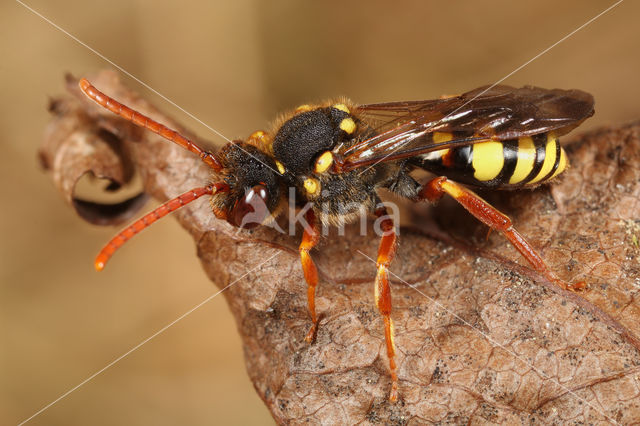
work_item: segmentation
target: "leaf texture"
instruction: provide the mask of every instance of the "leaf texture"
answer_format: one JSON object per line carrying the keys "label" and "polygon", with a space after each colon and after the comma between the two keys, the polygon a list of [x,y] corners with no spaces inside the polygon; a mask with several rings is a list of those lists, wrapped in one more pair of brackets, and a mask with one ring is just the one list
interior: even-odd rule
{"label": "leaf texture", "polygon": [[[357,227],[347,228],[346,236],[329,235],[312,254],[322,274],[316,304],[322,318],[315,343],[308,345],[303,340],[310,323],[306,302],[306,287],[298,256],[298,240],[265,227],[242,232],[215,218],[206,203],[195,203],[174,214],[195,240],[204,269],[217,287],[231,286],[224,292],[242,336],[248,374],[278,423],[452,424],[545,423],[627,424],[640,421],[640,246],[640,122],[578,136],[567,148],[572,166],[555,184],[532,191],[498,192],[482,194],[512,218],[516,228],[538,248],[547,262],[564,280],[588,282],[590,291],[579,294],[562,291],[532,271],[516,251],[496,232],[486,239],[486,228],[453,203],[445,201],[433,208],[422,205],[411,208],[412,225],[401,229],[399,250],[392,266],[393,319],[395,323],[400,401],[394,405],[387,400],[390,385],[382,322],[372,298],[377,244],[376,235],[360,236]],[[212,180],[208,170],[195,156],[102,110],[83,98],[69,77],[69,94],[53,101],[54,118],[48,128],[40,155],[61,194],[85,219],[98,224],[122,223],[133,215],[144,200],[144,195],[117,207],[94,203],[87,207],[74,196],[74,185],[87,172],[124,185],[136,170],[142,175],[145,192],[162,201]],[[91,80],[100,90],[176,129],[178,125],[121,84],[113,72],[102,72]]]}

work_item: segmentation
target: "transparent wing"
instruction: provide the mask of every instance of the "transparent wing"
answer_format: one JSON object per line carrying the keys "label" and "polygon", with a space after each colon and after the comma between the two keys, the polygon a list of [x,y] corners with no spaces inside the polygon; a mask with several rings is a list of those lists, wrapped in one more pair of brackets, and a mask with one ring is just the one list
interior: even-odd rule
{"label": "transparent wing", "polygon": [[[349,170],[383,161],[392,161],[442,149],[490,140],[506,140],[553,131],[557,135],[564,135],[594,113],[594,100],[590,94],[578,90],[544,89],[527,86],[520,88],[499,85],[482,87],[458,96],[434,100],[385,103],[359,106],[353,113],[366,129],[364,133],[373,135],[347,147],[339,147],[335,153],[341,170]],[[456,137],[446,142],[434,142],[432,135],[436,132],[453,133]]]}

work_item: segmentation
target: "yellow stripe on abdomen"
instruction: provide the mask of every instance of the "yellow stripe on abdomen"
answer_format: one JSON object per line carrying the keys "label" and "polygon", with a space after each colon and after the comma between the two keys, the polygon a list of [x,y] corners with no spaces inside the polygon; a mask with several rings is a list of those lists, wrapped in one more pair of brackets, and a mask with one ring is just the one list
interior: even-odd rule
{"label": "yellow stripe on abdomen", "polygon": [[480,181],[489,181],[497,177],[500,173],[504,165],[503,144],[500,142],[491,141],[474,144],[473,147],[472,165],[474,170],[474,178]]}
{"label": "yellow stripe on abdomen", "polygon": [[432,135],[432,139],[434,143],[439,143],[451,141],[453,139],[453,135],[452,133],[444,132],[434,132]]}
{"label": "yellow stripe on abdomen", "polygon": [[557,148],[557,140],[551,136],[549,136],[546,143],[545,148],[545,156],[543,164],[541,169],[537,176],[531,180],[528,184],[534,184],[540,181],[544,178],[549,175],[552,170],[554,166],[556,161]]}
{"label": "yellow stripe on abdomen", "polygon": [[516,167],[509,181],[509,184],[517,184],[523,181],[529,174],[532,170],[536,159],[536,149],[533,140],[529,137],[523,137],[518,140],[517,162]]}
{"label": "yellow stripe on abdomen", "polygon": [[[434,132],[432,136],[433,143],[442,143],[450,141],[453,139],[453,134],[444,132]],[[450,152],[449,147],[444,149],[438,150],[428,154],[424,157],[430,160],[434,160],[437,158],[442,158]]]}

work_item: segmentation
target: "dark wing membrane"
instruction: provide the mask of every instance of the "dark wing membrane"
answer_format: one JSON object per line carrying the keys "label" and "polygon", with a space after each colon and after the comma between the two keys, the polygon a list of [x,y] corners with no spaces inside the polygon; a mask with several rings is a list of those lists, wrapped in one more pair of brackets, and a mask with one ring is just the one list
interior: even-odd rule
{"label": "dark wing membrane", "polygon": [[[577,90],[544,89],[528,86],[520,88],[499,85],[482,87],[458,96],[435,100],[385,103],[359,106],[353,113],[373,136],[365,139],[349,147],[339,147],[335,153],[343,171],[383,161],[392,161],[442,149],[490,140],[506,140],[553,131],[558,136],[566,133],[594,114],[594,100],[590,94]],[[446,142],[434,143],[431,136],[435,132],[457,133],[465,136]]]}

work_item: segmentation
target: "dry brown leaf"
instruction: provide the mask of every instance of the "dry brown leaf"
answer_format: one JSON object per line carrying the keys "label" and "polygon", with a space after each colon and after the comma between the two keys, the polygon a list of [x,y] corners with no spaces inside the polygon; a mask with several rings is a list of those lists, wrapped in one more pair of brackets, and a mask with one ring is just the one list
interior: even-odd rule
{"label": "dry brown leaf", "polygon": [[[435,222],[421,230],[402,228],[398,257],[393,265],[393,316],[396,327],[401,400],[395,406],[386,401],[390,387],[382,323],[373,301],[374,259],[379,241],[348,229],[346,237],[327,238],[313,254],[322,273],[317,302],[322,318],[315,344],[307,345],[303,340],[310,323],[306,302],[306,288],[297,252],[298,240],[265,228],[242,232],[215,218],[204,203],[184,208],[174,215],[193,236],[206,273],[219,287],[234,284],[224,293],[241,331],[249,376],[278,423],[455,423],[630,423],[640,421],[640,305],[636,299],[640,286],[640,122],[622,127],[591,132],[567,148],[573,165],[555,185],[537,190],[485,194],[495,205],[507,213],[560,276],[569,281],[587,280],[592,290],[580,295],[561,291],[533,272],[499,234],[485,240],[486,229],[455,204],[446,202],[426,213],[423,205],[414,210],[417,226],[431,215]],[[73,185],[87,170],[121,183],[128,181],[133,166],[142,174],[145,191],[161,201],[209,181],[208,169],[195,156],[98,108],[81,97],[70,80],[71,95],[53,101],[55,117],[48,129],[41,155],[63,197],[73,203]],[[99,89],[176,129],[178,125],[121,85],[114,73],[104,71],[91,80]],[[96,204],[80,214],[96,223],[116,223],[131,215],[138,207],[139,199],[114,211]]]}

